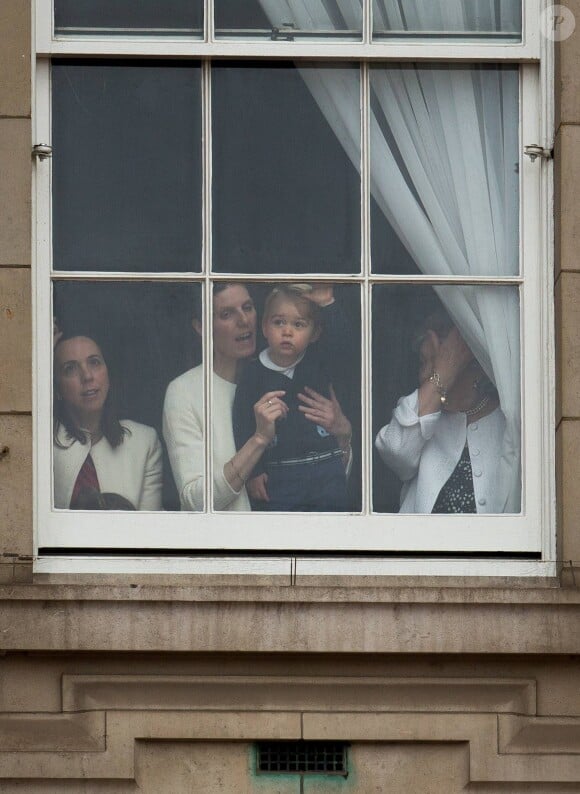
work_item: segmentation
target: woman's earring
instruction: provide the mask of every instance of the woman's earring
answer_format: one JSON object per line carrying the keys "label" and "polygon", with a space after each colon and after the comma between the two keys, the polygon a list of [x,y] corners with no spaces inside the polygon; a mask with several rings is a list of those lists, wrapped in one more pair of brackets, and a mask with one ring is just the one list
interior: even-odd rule
{"label": "woman's earring", "polygon": [[473,384],[473,388],[475,391],[479,391],[480,387],[481,378],[479,377],[478,377],[474,380]]}

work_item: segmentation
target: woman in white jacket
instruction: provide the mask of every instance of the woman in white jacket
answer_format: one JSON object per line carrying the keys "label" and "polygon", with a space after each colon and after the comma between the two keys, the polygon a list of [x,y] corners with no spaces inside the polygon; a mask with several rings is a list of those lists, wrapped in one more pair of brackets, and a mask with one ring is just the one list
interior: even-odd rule
{"label": "woman in white jacket", "polygon": [[[127,506],[127,501],[136,510],[161,510],[162,478],[162,453],[160,443],[154,428],[128,420],[119,420],[116,413],[107,364],[99,346],[91,337],[78,335],[66,337],[61,335],[57,339],[54,350],[54,501],[57,508],[84,509],[93,502],[95,507],[108,503]],[[124,499],[98,500],[90,496],[95,494],[118,495]]]}
{"label": "woman in white jacket", "polygon": [[418,389],[398,401],[390,423],[378,432],[375,444],[381,458],[403,481],[400,509],[401,513],[498,513],[504,511],[498,474],[505,421],[496,390],[449,317],[443,312],[437,312],[426,319],[419,343],[420,365]]}

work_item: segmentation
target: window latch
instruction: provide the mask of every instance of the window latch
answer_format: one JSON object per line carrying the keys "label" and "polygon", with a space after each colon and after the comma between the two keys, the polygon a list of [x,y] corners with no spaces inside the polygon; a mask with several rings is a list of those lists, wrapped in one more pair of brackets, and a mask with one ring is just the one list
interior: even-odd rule
{"label": "window latch", "polygon": [[546,160],[552,159],[553,155],[553,150],[545,148],[537,144],[534,144],[525,146],[524,152],[530,159],[532,163],[539,157],[540,157]]}
{"label": "window latch", "polygon": [[33,146],[32,155],[42,161],[48,158],[52,157],[53,150],[51,145],[42,143],[40,143]]}
{"label": "window latch", "polygon": [[296,25],[291,22],[283,22],[280,27],[272,27],[271,32],[271,41],[288,41],[290,42],[294,41],[294,37],[293,33],[296,29]]}

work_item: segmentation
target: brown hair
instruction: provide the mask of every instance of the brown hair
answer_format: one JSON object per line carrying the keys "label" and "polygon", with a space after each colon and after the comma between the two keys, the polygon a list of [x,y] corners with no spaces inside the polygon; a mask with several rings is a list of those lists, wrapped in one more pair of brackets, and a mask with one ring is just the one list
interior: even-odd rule
{"label": "brown hair", "polygon": [[[91,339],[97,346],[101,352],[109,373],[109,391],[103,407],[100,426],[102,434],[114,449],[123,442],[125,434],[130,434],[129,429],[121,425],[118,415],[114,382],[111,376],[111,372],[103,353],[103,348],[95,338],[84,333],[63,334],[58,340],[54,347],[55,352],[62,342],[81,336]],[[68,411],[65,401],[59,397],[56,382],[56,372],[53,387],[53,428],[55,444],[60,448],[68,448],[58,440],[58,432],[61,426],[65,429],[67,436],[72,444],[75,440],[84,445],[89,442],[87,436],[73,421]]]}

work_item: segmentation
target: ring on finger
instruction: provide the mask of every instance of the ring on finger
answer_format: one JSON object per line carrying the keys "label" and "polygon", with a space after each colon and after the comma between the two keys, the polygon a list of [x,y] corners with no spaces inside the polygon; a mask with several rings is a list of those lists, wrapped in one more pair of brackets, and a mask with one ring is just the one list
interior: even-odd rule
{"label": "ring on finger", "polygon": [[267,405],[270,406],[274,403],[272,401],[270,398],[267,402]]}

